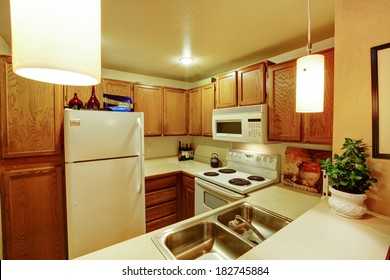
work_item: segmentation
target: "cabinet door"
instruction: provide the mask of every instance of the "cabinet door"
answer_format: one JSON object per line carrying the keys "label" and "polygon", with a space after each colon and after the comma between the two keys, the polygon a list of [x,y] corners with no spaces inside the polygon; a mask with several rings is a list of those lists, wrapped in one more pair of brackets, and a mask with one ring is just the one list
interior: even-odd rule
{"label": "cabinet door", "polygon": [[202,89],[203,88],[199,87],[194,89],[189,90],[189,115],[188,134],[191,135],[202,135]]}
{"label": "cabinet door", "polygon": [[1,97],[0,95],[1,123],[1,143],[2,157],[6,158],[10,158],[32,156],[57,155],[61,153],[61,125],[63,116],[62,87],[63,86],[40,82],[24,78],[13,73],[11,64],[2,59],[0,62]]}
{"label": "cabinet door", "polygon": [[205,136],[212,136],[212,112],[214,108],[215,89],[215,85],[216,84],[212,83],[202,87],[202,135]]}
{"label": "cabinet door", "polygon": [[[78,98],[82,101],[84,106],[89,100],[91,96],[92,92],[92,86],[70,86],[66,85],[68,86],[64,86],[64,100],[65,106],[68,106],[69,102],[74,96],[75,93],[77,93]],[[103,95],[100,83],[99,85],[95,85],[95,95],[98,100],[100,104],[99,108],[103,108]]]}
{"label": "cabinet door", "polygon": [[285,63],[274,65],[269,68],[269,78],[270,76],[269,86],[268,107],[269,105],[268,126],[268,140],[279,141],[301,141],[301,119],[299,114],[295,112],[295,80],[296,78],[295,61],[291,61]]}
{"label": "cabinet door", "polygon": [[114,95],[130,97],[133,99],[132,84],[131,82],[122,81],[109,79],[102,79],[101,88],[102,93],[112,94]]}
{"label": "cabinet door", "polygon": [[324,101],[324,109],[323,113],[316,113],[304,114],[304,142],[306,143],[327,144],[332,145],[333,129],[333,119],[334,81],[334,53],[333,49],[322,53],[325,57],[325,78]]}
{"label": "cabinet door", "polygon": [[194,216],[195,214],[195,203],[194,184],[195,186],[194,178],[183,174],[182,176],[182,180],[183,200],[181,204],[182,206],[183,219],[186,219]]}
{"label": "cabinet door", "polygon": [[217,77],[216,103],[216,108],[234,107],[237,106],[237,71],[233,71],[228,73],[221,75]]}
{"label": "cabinet door", "polygon": [[151,86],[139,84],[134,84],[134,110],[138,112],[144,112],[144,136],[162,136],[162,108],[163,92],[163,88],[156,86]]}
{"label": "cabinet door", "polygon": [[163,135],[187,135],[187,95],[185,90],[168,88],[164,88],[164,98],[163,102],[164,110],[163,116],[164,124]]}
{"label": "cabinet door", "polygon": [[63,180],[61,167],[44,167],[40,168],[30,168],[19,170],[4,171],[2,175],[3,178],[1,186],[2,200],[2,209],[4,252],[4,259],[66,259],[65,218],[63,199]]}
{"label": "cabinet door", "polygon": [[263,62],[243,68],[238,71],[238,102],[240,106],[247,105],[251,105],[264,104],[266,101],[266,77],[265,72],[266,68],[266,64]]}

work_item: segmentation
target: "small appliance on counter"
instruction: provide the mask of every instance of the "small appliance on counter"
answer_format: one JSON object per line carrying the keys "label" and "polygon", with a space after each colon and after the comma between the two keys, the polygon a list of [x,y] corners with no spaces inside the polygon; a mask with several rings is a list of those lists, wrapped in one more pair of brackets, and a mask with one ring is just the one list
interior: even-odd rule
{"label": "small appliance on counter", "polygon": [[280,181],[280,160],[278,155],[262,154],[257,152],[231,149],[226,155],[227,167],[216,168],[201,172],[195,173],[195,215],[206,212],[242,198],[246,197],[249,193],[274,184]]}

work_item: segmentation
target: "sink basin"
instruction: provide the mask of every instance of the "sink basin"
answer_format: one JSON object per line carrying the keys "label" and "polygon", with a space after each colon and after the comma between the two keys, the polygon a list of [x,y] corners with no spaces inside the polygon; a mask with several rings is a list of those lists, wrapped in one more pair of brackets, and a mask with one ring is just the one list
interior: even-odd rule
{"label": "sink basin", "polygon": [[[248,203],[242,203],[223,210],[221,210],[203,218],[175,226],[163,232],[155,234],[152,238],[152,240],[164,256],[168,259],[189,260],[201,259],[220,260],[224,259],[231,260],[236,259],[263,241],[253,232],[260,231],[262,239],[267,238],[288,224],[291,220],[270,211],[255,206]],[[229,222],[234,221],[238,214],[246,221],[235,228],[229,228]],[[250,227],[255,227],[254,231]],[[250,224],[248,227],[247,222]]]}
{"label": "sink basin", "polygon": [[231,233],[220,225],[213,222],[205,221],[207,222],[200,222],[185,228],[168,233],[163,234],[159,237],[163,240],[165,247],[169,250],[172,255],[167,256],[180,260],[209,259],[217,260],[226,259],[235,259],[254,247],[252,246]]}
{"label": "sink basin", "polygon": [[[259,207],[256,207],[246,203],[244,203],[237,206],[227,210],[218,215],[218,221],[229,228],[229,222],[234,221],[237,214],[242,217],[255,227],[261,234],[264,238],[268,238],[275,233],[287,225],[292,221],[287,218]],[[245,238],[249,240],[255,244],[259,244],[263,241],[252,231],[250,227],[244,224],[240,224],[238,227],[234,227],[230,226],[230,228]]]}

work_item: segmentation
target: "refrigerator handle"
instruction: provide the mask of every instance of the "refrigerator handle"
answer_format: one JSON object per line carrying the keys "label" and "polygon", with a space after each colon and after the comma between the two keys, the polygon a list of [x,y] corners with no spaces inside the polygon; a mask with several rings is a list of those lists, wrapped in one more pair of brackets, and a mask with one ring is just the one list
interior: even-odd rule
{"label": "refrigerator handle", "polygon": [[143,155],[143,146],[142,144],[144,135],[143,134],[142,126],[142,122],[141,118],[138,117],[137,119],[137,123],[139,136],[139,142],[140,152],[140,156]]}
{"label": "refrigerator handle", "polygon": [[144,181],[144,173],[143,169],[144,171],[143,161],[143,157],[140,157],[138,158],[139,162],[139,172],[138,181],[139,179],[138,183],[137,192],[140,193],[141,193],[143,187]]}
{"label": "refrigerator handle", "polygon": [[142,153],[143,155],[143,148],[142,146],[144,134],[142,130],[142,122],[141,118],[137,118],[137,122],[139,137],[139,143],[140,153],[138,158],[139,162],[139,173],[138,180],[139,180],[137,189],[138,193],[141,193],[144,182],[144,173],[143,158]]}

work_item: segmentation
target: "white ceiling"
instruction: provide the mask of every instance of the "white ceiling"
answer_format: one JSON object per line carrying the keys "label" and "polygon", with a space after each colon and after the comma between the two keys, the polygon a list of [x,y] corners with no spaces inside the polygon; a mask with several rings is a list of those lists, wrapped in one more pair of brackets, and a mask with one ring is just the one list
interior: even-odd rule
{"label": "white ceiling", "polygon": [[[101,0],[102,22],[102,68],[183,81],[193,82],[299,48],[306,46],[307,40],[307,0]],[[311,41],[314,43],[334,36],[334,8],[335,0],[311,0]],[[11,48],[9,0],[0,0],[0,35]],[[186,67],[179,65],[178,59],[188,51],[196,60],[194,64]]]}

